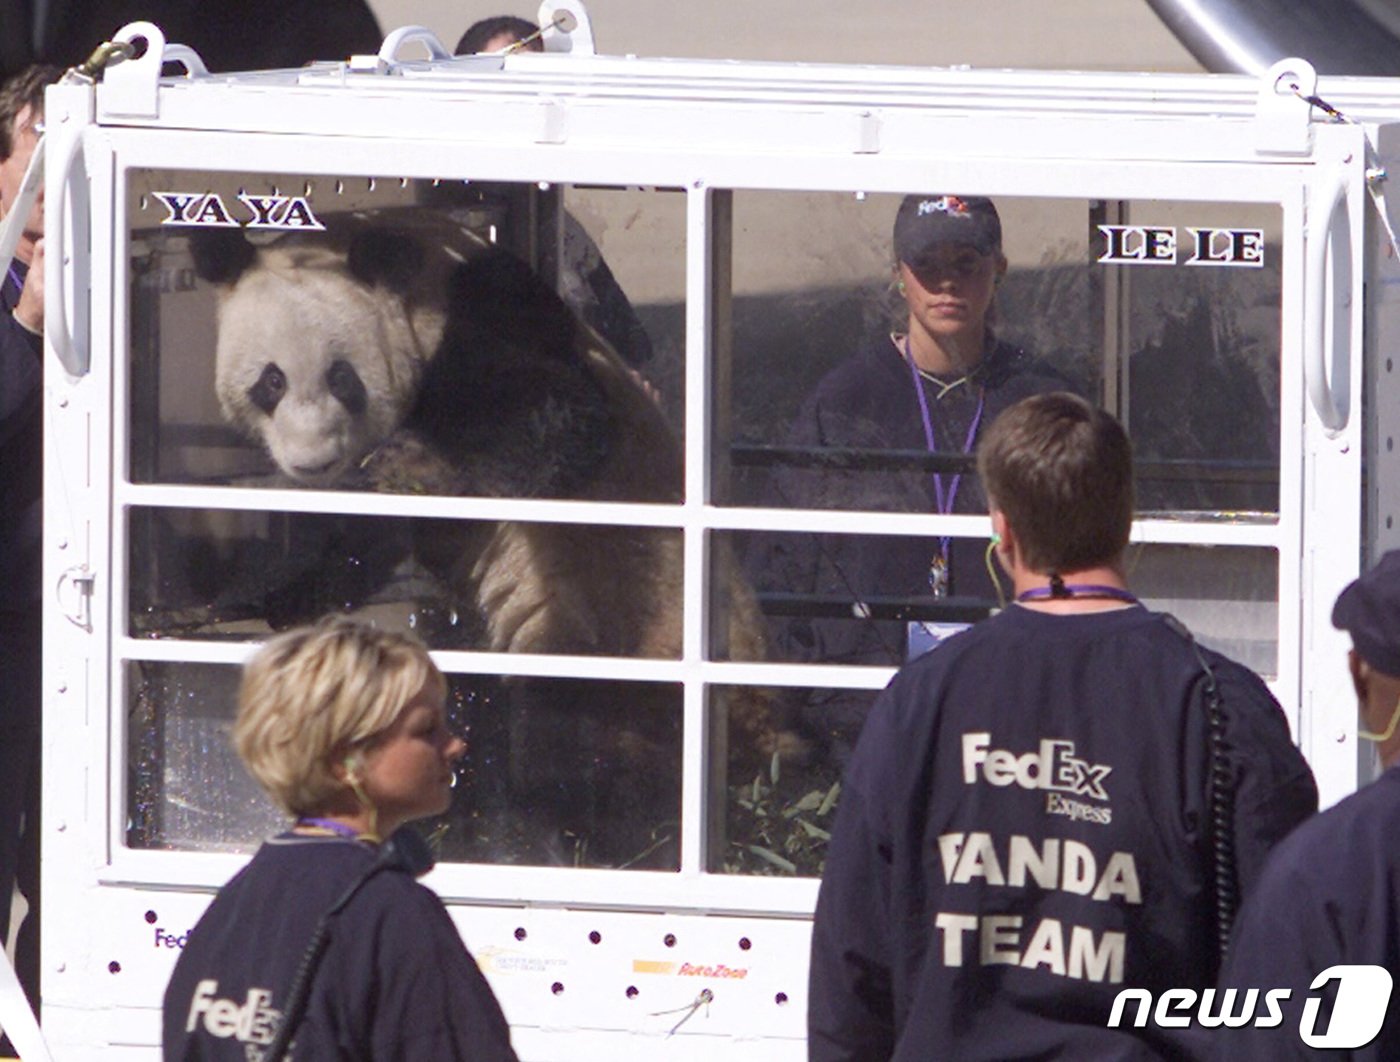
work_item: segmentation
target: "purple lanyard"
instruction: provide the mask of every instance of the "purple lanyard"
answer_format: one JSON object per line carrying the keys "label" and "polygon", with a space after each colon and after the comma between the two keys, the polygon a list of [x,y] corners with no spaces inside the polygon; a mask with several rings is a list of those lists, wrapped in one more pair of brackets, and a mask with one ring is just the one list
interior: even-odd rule
{"label": "purple lanyard", "polygon": [[12,261],[8,268],[8,277],[14,283],[17,294],[22,293],[24,282],[18,275]]}
{"label": "purple lanyard", "polygon": [[335,820],[317,817],[303,816],[297,819],[295,825],[299,827],[311,827],[352,840],[358,840],[361,834],[349,826]]}
{"label": "purple lanyard", "polygon": [[[909,365],[914,388],[918,398],[927,449],[930,454],[936,453],[937,449],[929,406],[919,373],[911,354],[909,339],[906,334],[903,347],[905,359]],[[962,474],[961,470],[953,476],[946,498],[941,474],[935,471],[932,475],[938,514],[952,513]],[[977,408],[971,421],[962,451],[964,455],[971,452],[984,411],[985,401],[985,386],[979,386]],[[940,553],[946,565],[949,554],[950,536],[941,536],[940,541]]]}
{"label": "purple lanyard", "polygon": [[1022,592],[1016,598],[1016,602],[1057,599],[1088,598],[1101,598],[1112,599],[1135,605],[1139,603],[1137,597],[1128,591],[1117,587],[1098,584],[1066,584],[1057,576],[1051,576],[1051,585],[1032,588]]}

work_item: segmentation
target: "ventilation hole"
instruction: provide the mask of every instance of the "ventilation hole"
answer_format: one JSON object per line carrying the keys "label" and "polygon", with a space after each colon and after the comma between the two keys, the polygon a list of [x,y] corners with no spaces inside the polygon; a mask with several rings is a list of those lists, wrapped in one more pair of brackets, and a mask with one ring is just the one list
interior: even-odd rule
{"label": "ventilation hole", "polygon": [[1388,373],[1393,371],[1393,363],[1391,358],[1387,358],[1385,364],[1385,368],[1387,373]]}
{"label": "ventilation hole", "polygon": [[601,933],[595,930],[590,932],[588,938],[592,944],[596,945],[600,943],[602,938]]}
{"label": "ventilation hole", "polygon": [[1387,530],[1391,529],[1393,525],[1393,516],[1386,516],[1386,526]]}
{"label": "ventilation hole", "polygon": [[564,992],[564,985],[560,982],[554,982],[551,986],[551,993],[557,996]]}
{"label": "ventilation hole", "polygon": [[787,1004],[789,1000],[787,993],[783,992],[779,992],[774,996],[775,1002],[778,1006],[783,1006]]}
{"label": "ventilation hole", "polygon": [[1386,444],[1386,448],[1387,452],[1393,451],[1394,443],[1393,437],[1387,437]]}
{"label": "ventilation hole", "polygon": [[521,941],[525,940],[528,934],[525,928],[521,927],[517,927],[514,932],[514,936],[517,941]]}
{"label": "ventilation hole", "polygon": [[144,916],[145,920],[148,924],[154,924],[157,920],[157,916],[156,912],[152,910],[146,911]]}
{"label": "ventilation hole", "polygon": [[746,951],[750,950],[752,946],[750,939],[745,937],[739,939],[738,945],[741,950]]}
{"label": "ventilation hole", "polygon": [[674,947],[676,943],[676,938],[674,934],[668,932],[663,939],[664,945],[669,948]]}
{"label": "ventilation hole", "polygon": [[634,999],[639,995],[639,990],[634,986],[628,986],[625,992],[627,999]]}
{"label": "ventilation hole", "polygon": [[108,963],[108,967],[109,973],[115,974],[120,973],[122,968],[120,963],[114,960]]}

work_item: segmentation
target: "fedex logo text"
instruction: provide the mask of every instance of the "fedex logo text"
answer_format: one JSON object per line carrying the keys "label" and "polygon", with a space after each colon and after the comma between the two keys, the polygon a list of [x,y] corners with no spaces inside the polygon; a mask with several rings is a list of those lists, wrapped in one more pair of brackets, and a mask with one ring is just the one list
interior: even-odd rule
{"label": "fedex logo text", "polygon": [[1076,756],[1074,741],[1042,739],[1037,751],[1018,755],[1006,750],[990,748],[990,732],[964,733],[962,741],[964,783],[975,784],[979,773],[985,781],[994,786],[1003,787],[1014,784],[1029,790],[1051,790],[1103,800],[1110,799],[1102,784],[1113,769],[1109,766],[1091,763]]}

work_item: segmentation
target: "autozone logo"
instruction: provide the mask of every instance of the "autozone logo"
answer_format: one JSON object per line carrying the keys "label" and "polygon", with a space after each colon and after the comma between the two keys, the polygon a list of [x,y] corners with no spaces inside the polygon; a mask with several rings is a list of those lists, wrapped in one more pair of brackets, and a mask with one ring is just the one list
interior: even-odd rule
{"label": "autozone logo", "polygon": [[666,975],[728,979],[744,979],[749,972],[748,968],[734,968],[722,963],[710,964],[698,964],[686,962],[660,961],[633,959],[633,972]]}
{"label": "autozone logo", "polygon": [[1107,801],[1109,797],[1102,784],[1113,769],[1109,765],[1095,764],[1075,755],[1075,743],[1067,740],[1041,739],[1038,750],[1021,754],[1002,749],[992,749],[989,731],[963,734],[962,744],[964,780],[966,784],[975,784],[979,776],[992,786],[1005,787],[1014,783],[1024,789],[1057,791]]}

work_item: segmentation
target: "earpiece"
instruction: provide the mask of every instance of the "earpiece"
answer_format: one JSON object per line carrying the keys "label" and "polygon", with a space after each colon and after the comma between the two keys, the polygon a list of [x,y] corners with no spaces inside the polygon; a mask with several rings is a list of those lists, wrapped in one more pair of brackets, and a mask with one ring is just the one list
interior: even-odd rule
{"label": "earpiece", "polygon": [[1002,539],[999,533],[993,532],[990,537],[990,542],[993,547],[998,546],[1001,544]]}
{"label": "earpiece", "polygon": [[360,772],[363,766],[363,759],[359,753],[352,753],[344,758],[343,764],[347,783],[352,786],[358,785]]}
{"label": "earpiece", "polygon": [[906,283],[902,280],[900,280],[897,285],[898,291],[903,294],[906,290]]}

